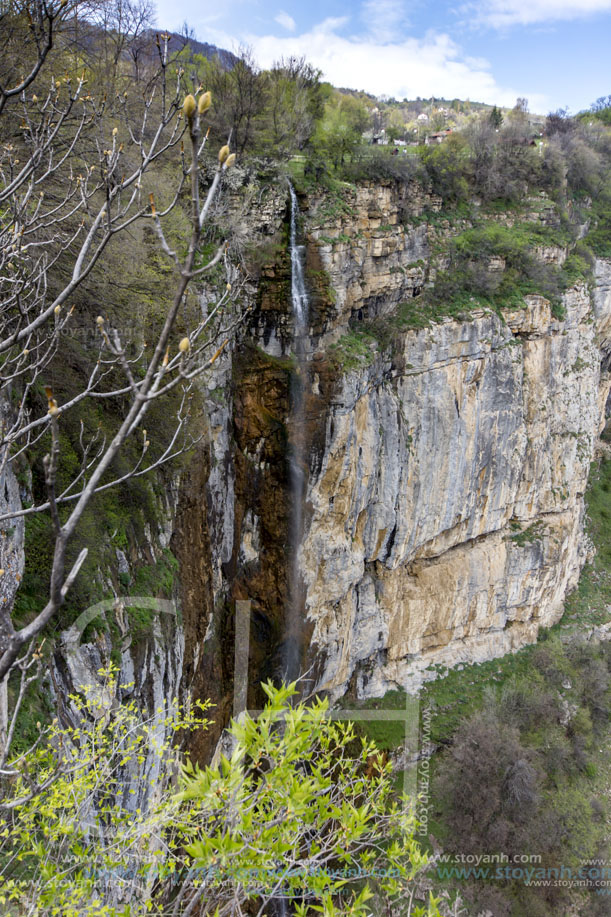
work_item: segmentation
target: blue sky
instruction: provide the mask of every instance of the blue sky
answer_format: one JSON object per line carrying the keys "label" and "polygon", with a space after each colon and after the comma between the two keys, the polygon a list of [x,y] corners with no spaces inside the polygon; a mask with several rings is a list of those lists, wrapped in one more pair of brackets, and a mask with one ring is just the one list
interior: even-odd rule
{"label": "blue sky", "polygon": [[313,0],[297,3],[290,0],[229,0],[211,5],[201,0],[157,0],[157,25],[175,30],[187,21],[199,39],[234,51],[241,43],[252,46],[256,60],[265,68],[284,55],[305,55],[333,84],[400,98],[440,96],[511,105],[519,95],[527,97],[532,111],[542,112],[566,106],[573,112],[587,107],[597,96],[611,94],[611,0],[461,0],[433,3],[422,0],[362,0],[356,3],[345,0]]}

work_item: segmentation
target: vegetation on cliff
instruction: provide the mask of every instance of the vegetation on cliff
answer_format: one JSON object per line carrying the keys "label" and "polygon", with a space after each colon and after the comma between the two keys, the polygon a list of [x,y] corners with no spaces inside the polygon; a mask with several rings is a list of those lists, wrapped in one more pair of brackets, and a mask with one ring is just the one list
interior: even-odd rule
{"label": "vegetation on cliff", "polygon": [[[611,584],[609,508],[611,460],[593,463],[587,496],[588,530],[596,547],[595,560],[584,568],[578,588],[567,598],[563,619],[551,629],[542,631],[537,643],[506,657],[438,672],[439,678],[423,688],[419,702],[428,768],[415,764],[428,815],[428,849],[434,859],[428,873],[434,889],[458,890],[470,913],[490,912],[497,917],[547,917],[572,910],[599,917],[607,913],[609,794],[611,767],[609,757],[611,698],[611,643],[595,629],[607,623]],[[404,724],[363,722],[358,729],[393,756],[405,741]],[[406,696],[392,691],[385,698],[363,704],[367,707],[406,709]],[[527,885],[525,869],[542,870],[537,877],[551,880]],[[494,860],[501,851],[508,859]]]}

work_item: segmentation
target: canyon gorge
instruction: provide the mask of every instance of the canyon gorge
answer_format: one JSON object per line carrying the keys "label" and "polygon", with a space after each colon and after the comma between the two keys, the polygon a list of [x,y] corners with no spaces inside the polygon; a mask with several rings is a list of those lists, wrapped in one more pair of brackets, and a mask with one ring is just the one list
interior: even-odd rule
{"label": "canyon gorge", "polygon": [[[148,530],[148,557],[170,548],[178,561],[173,594],[182,611],[173,622],[159,617],[143,640],[128,640],[122,652],[125,673],[138,672],[136,692],[148,699],[188,691],[217,703],[216,723],[194,751],[208,758],[233,710],[235,601],[251,600],[248,707],[261,706],[260,681],[281,676],[289,639],[308,684],[332,698],[380,696],[398,686],[412,692],[447,667],[501,656],[536,640],[539,630],[555,623],[591,549],[584,531],[584,493],[597,439],[605,425],[611,380],[611,261],[597,259],[593,286],[580,279],[563,292],[561,318],[542,295],[525,296],[522,307],[497,311],[479,307],[429,322],[417,319],[418,298],[445,265],[449,241],[470,223],[448,221],[439,200],[415,184],[365,183],[334,194],[301,193],[295,235],[304,246],[309,307],[305,353],[298,362],[294,346],[296,318],[291,307],[291,198],[287,182],[258,184],[257,205],[248,215],[248,226],[260,255],[247,289],[251,311],[248,329],[201,386],[204,402],[201,443],[166,495],[157,531]],[[101,652],[83,642],[59,665],[72,688],[86,661],[93,680]],[[295,462],[300,463],[304,494],[298,547],[294,543]],[[529,204],[532,223],[554,219],[549,203],[539,194]],[[562,264],[568,250],[548,244],[535,253],[542,262]],[[238,207],[252,178],[236,169],[231,199]],[[297,375],[303,400],[298,417],[292,409]],[[490,257],[486,271],[503,272],[502,259]],[[301,625],[289,635],[288,616],[299,613]],[[493,219],[511,226],[511,215],[500,214]]]}

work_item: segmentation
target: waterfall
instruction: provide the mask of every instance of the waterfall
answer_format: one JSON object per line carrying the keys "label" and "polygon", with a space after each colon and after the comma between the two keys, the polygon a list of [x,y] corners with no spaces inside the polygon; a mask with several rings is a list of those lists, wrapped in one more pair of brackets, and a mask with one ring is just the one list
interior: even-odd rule
{"label": "waterfall", "polygon": [[307,335],[308,307],[308,300],[304,277],[304,247],[297,244],[297,222],[299,211],[298,201],[293,185],[289,184],[291,203],[290,236],[291,276],[291,291],[292,307],[295,323],[295,342],[298,360],[304,353],[304,339]]}
{"label": "waterfall", "polygon": [[290,447],[289,487],[290,513],[289,545],[290,557],[288,573],[288,600],[282,662],[283,678],[287,681],[293,681],[300,676],[300,654],[302,642],[303,608],[299,569],[299,547],[302,535],[307,466],[306,445],[304,386],[307,378],[308,318],[308,298],[305,283],[304,258],[304,246],[297,243],[298,200],[293,186],[289,183],[291,207],[290,229],[291,281],[291,301],[294,324],[294,354],[297,364],[297,371],[292,375],[291,390],[291,409],[290,426],[292,433]]}

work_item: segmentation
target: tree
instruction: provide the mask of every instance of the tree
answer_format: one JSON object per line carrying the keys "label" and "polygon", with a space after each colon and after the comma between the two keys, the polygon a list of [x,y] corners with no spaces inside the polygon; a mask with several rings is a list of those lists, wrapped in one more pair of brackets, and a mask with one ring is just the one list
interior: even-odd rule
{"label": "tree", "polygon": [[[121,694],[132,686],[118,684],[115,666],[100,670],[98,684],[84,687],[65,701],[71,705],[73,717],[70,727],[57,721],[43,728],[34,746],[7,761],[4,771],[11,779],[5,780],[0,797],[0,901],[3,911],[29,913],[35,908],[40,915],[86,913],[90,915],[129,914],[132,902],[151,898],[152,880],[163,846],[164,835],[171,823],[170,781],[175,778],[180,759],[173,743],[157,741],[159,716],[173,738],[207,726],[207,704],[180,705],[176,699],[168,699],[162,710],[144,718],[134,701],[121,701]],[[147,810],[130,811],[129,803],[134,761],[149,760],[157,774]]]}
{"label": "tree", "polygon": [[386,129],[387,135],[391,143],[393,143],[398,139],[405,139],[406,125],[400,110],[394,108],[389,112]]}
{"label": "tree", "polygon": [[489,115],[489,119],[490,123],[495,130],[498,130],[501,126],[503,122],[503,116],[501,111],[500,111],[495,104]]}
{"label": "tree", "polygon": [[[163,765],[154,800],[147,811],[131,811],[124,801],[131,759],[144,755],[154,735],[149,722],[141,722],[134,707],[113,703],[117,688],[113,669],[101,673],[105,690],[72,698],[84,715],[76,730],[51,726],[38,748],[27,756],[28,771],[48,782],[34,799],[19,778],[0,812],[1,897],[26,911],[35,904],[38,917],[86,912],[91,917],[155,914],[182,917],[194,914],[222,917],[268,913],[275,902],[292,900],[295,914],[354,915],[381,913],[436,917],[439,903],[429,896],[428,906],[418,905],[418,881],[428,861],[415,839],[417,824],[410,808],[394,799],[391,770],[372,743],[364,743],[356,753],[353,725],[326,719],[327,701],[291,706],[295,685],[278,689],[264,685],[268,700],[258,720],[246,715],[230,729],[234,749],[217,763],[201,769],[183,761],[178,792],[170,784],[180,758],[169,744],[153,751]],[[174,731],[205,728],[206,704],[180,708],[174,700],[163,713]]]}
{"label": "tree", "polygon": [[280,151],[291,152],[302,149],[312,134],[315,122],[322,114],[323,107],[320,80],[320,72],[306,62],[305,58],[290,57],[279,61],[266,74],[269,116],[269,143],[277,156]]}
{"label": "tree", "polygon": [[[141,65],[153,43],[151,26],[154,18],[155,6],[151,0],[114,0],[114,2],[90,3],[87,8],[87,17],[83,24],[85,35],[81,35],[81,47],[84,39],[90,43],[91,50],[96,49],[105,73],[112,78],[118,71],[118,65],[122,60],[129,59],[133,62],[135,79],[139,82]],[[113,89],[112,84],[107,88]]]}
{"label": "tree", "polygon": [[336,168],[344,163],[346,157],[352,154],[361,142],[362,134],[369,124],[369,116],[366,108],[360,101],[352,97],[337,93],[326,104],[323,118],[317,125],[315,133],[312,139],[312,145],[318,154],[330,160]]}
{"label": "tree", "polygon": [[[518,730],[499,721],[494,710],[487,710],[474,715],[457,730],[451,747],[439,770],[439,790],[447,805],[447,819],[452,831],[452,847],[463,852],[470,853],[486,844],[509,851],[525,849],[525,824],[534,817],[539,800],[538,789],[539,775],[533,763],[534,754],[521,744]],[[523,800],[529,804],[522,808]]]}
{"label": "tree", "polygon": [[584,121],[591,121],[592,117],[598,122],[611,127],[611,95],[599,97],[590,107],[588,111],[581,113],[578,117]]}
{"label": "tree", "polygon": [[524,97],[518,97],[514,106],[512,110],[515,115],[527,115],[528,111],[528,99]]}
{"label": "tree", "polygon": [[[226,239],[217,238],[212,255],[204,256],[205,233],[224,174],[235,158],[226,145],[221,148],[212,177],[202,195],[201,159],[208,139],[201,131],[211,97],[199,89],[190,95],[184,72],[168,56],[168,35],[156,38],[157,68],[134,90],[127,51],[116,34],[122,20],[114,18],[112,67],[106,96],[100,74],[80,56],[74,68],[73,38],[80,12],[90,13],[90,4],[25,0],[2,9],[3,70],[0,79],[0,128],[4,142],[0,152],[0,396],[3,406],[0,465],[3,480],[14,480],[15,463],[36,446],[45,450],[43,462],[44,496],[28,507],[4,506],[0,523],[7,528],[34,514],[47,513],[51,521],[53,552],[48,601],[28,623],[16,627],[10,612],[21,575],[17,562],[0,574],[0,763],[7,756],[7,676],[14,670],[23,687],[36,669],[35,640],[62,607],[86,557],[86,548],[72,559],[69,549],[81,518],[96,494],[153,470],[192,444],[187,425],[192,381],[215,362],[241,317],[224,315],[232,291],[225,281],[216,303],[205,315],[187,296],[190,284],[228,262]],[[172,280],[170,301],[146,345],[134,340],[100,310],[97,319],[86,313],[89,359],[81,388],[63,402],[47,381],[49,369],[72,322],[78,298],[104,262],[108,248],[143,224],[151,229]],[[176,421],[160,451],[149,441],[144,423],[154,401],[176,394]],[[81,413],[80,461],[67,478],[62,470],[62,427],[73,412]],[[110,399],[120,406],[114,429],[106,437],[90,420],[96,406]],[[183,237],[167,235],[168,218],[187,197]],[[115,0],[115,15],[146,13],[146,6]],[[116,459],[127,449],[134,462],[117,474]],[[154,181],[161,164],[167,171],[162,182]],[[97,26],[92,41],[104,36],[107,30]]]}
{"label": "tree", "polygon": [[[266,103],[266,90],[265,79],[255,61],[251,47],[244,46],[240,48],[233,66],[229,69],[224,66],[218,57],[211,60],[195,55],[188,65],[194,81],[202,81],[212,93],[215,100],[215,107],[211,117],[211,125],[215,134],[222,137],[231,136],[233,145],[239,154],[255,143],[262,126],[262,117]],[[186,62],[192,54],[188,46],[183,53]]]}
{"label": "tree", "polygon": [[564,134],[573,132],[577,126],[573,118],[571,118],[568,112],[568,108],[560,108],[555,111],[549,112],[546,118],[546,124],[545,131],[548,136],[555,134]]}
{"label": "tree", "polygon": [[604,111],[611,108],[611,93],[610,95],[598,97],[596,101],[591,104],[590,109],[593,112],[597,112]]}
{"label": "tree", "polygon": [[459,201],[465,199],[468,195],[469,190],[466,177],[468,163],[467,158],[467,146],[463,137],[457,133],[453,133],[440,145],[435,144],[422,149],[421,158],[432,184],[432,190],[443,197],[453,201]]}

